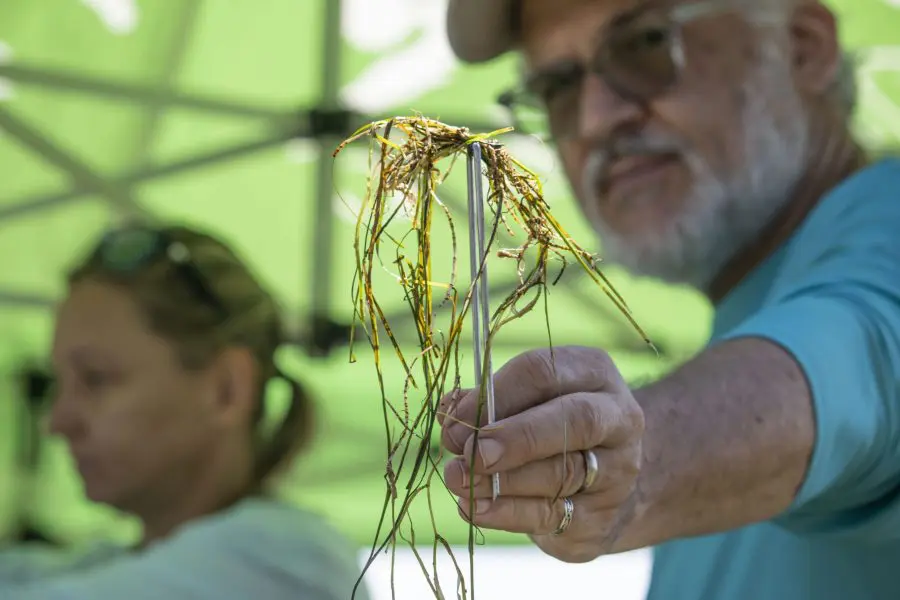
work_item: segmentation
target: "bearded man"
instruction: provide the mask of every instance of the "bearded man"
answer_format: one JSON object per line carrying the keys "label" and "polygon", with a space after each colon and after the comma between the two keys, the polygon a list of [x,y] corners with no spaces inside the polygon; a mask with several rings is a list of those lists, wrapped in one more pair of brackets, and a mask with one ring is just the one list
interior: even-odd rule
{"label": "bearded man", "polygon": [[[464,62],[484,62],[513,50],[526,66],[524,82],[504,100],[514,110],[536,109],[556,147],[583,213],[599,234],[606,259],[639,274],[696,287],[716,306],[712,340],[694,359],[650,386],[630,390],[607,353],[597,348],[558,348],[524,353],[495,373],[496,425],[481,428],[476,448],[472,431],[478,395],[471,390],[447,397],[442,443],[459,457],[445,467],[446,482],[461,499],[461,514],[480,526],[528,534],[545,553],[567,562],[586,562],[604,554],[655,546],[650,600],[900,599],[900,363],[900,160],[870,160],[852,136],[850,122],[855,100],[852,63],[840,45],[835,14],[818,0],[449,0],[448,29],[452,49]],[[492,499],[491,475],[499,472],[501,496]],[[470,489],[479,500],[468,514]],[[605,597],[601,581],[592,597]],[[475,476],[467,473],[474,452]]]}

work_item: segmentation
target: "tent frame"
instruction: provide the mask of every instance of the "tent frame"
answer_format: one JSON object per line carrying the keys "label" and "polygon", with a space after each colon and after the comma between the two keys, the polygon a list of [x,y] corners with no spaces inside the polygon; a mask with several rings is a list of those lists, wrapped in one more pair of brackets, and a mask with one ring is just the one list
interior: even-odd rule
{"label": "tent frame", "polygon": [[[124,101],[159,112],[173,108],[200,110],[208,113],[260,121],[266,131],[256,139],[198,154],[169,163],[149,163],[113,176],[101,175],[0,104],[0,128],[33,153],[68,175],[72,183],[68,190],[24,198],[0,207],[0,225],[72,204],[91,196],[99,197],[113,209],[114,219],[152,221],[157,218],[133,197],[133,190],[138,184],[237,159],[298,139],[311,139],[319,149],[316,171],[315,222],[311,250],[321,259],[314,261],[308,289],[312,296],[310,312],[291,333],[291,342],[300,345],[310,356],[328,356],[333,349],[349,342],[349,326],[330,317],[333,233],[332,196],[334,181],[331,151],[361,123],[383,118],[362,116],[343,106],[340,97],[342,54],[342,40],[340,26],[342,4],[340,0],[330,0],[325,3],[324,30],[320,79],[321,99],[312,109],[285,111],[224,98],[182,92],[165,85],[147,86],[124,83],[62,71],[18,64],[0,64],[0,77],[22,84]],[[20,290],[0,287],[0,306],[48,308],[55,305],[57,299]],[[195,11],[189,9],[182,32],[184,38],[188,35]]]}
{"label": "tent frame", "polygon": [[[73,183],[67,191],[25,198],[0,208],[0,224],[32,216],[97,195],[111,206],[115,218],[125,221],[136,219],[153,221],[156,217],[132,197],[137,184],[243,157],[300,138],[312,139],[319,147],[316,188],[315,225],[312,247],[322,259],[314,262],[311,281],[312,309],[305,325],[305,335],[296,333],[291,337],[312,355],[327,355],[332,348],[348,339],[348,328],[329,318],[331,248],[333,236],[331,209],[333,178],[331,151],[351,131],[352,123],[360,121],[357,115],[341,106],[339,95],[342,58],[342,44],[340,28],[341,0],[329,0],[325,5],[325,21],[321,78],[322,97],[318,106],[306,111],[283,111],[215,97],[184,93],[167,86],[145,86],[122,83],[60,71],[13,64],[0,64],[0,76],[21,84],[79,93],[125,101],[157,111],[176,107],[263,121],[268,132],[257,139],[168,163],[146,165],[112,177],[103,176],[0,105],[0,128],[17,140],[26,148],[67,175]],[[55,305],[57,299],[16,289],[0,288],[0,306],[49,308]],[[182,38],[186,38],[196,10],[190,9],[182,29]]]}
{"label": "tent frame", "polygon": [[[312,297],[310,313],[287,319],[291,326],[288,342],[300,346],[309,356],[324,357],[350,341],[350,324],[338,322],[331,316],[331,262],[333,257],[334,219],[332,208],[334,177],[332,150],[361,123],[386,118],[390,115],[361,115],[342,105],[340,94],[342,66],[341,0],[327,0],[325,8],[319,102],[310,109],[284,110],[212,96],[182,92],[164,82],[150,87],[15,63],[0,64],[0,76],[20,84],[117,100],[148,108],[155,117],[167,109],[180,108],[259,121],[264,130],[257,138],[203,152],[176,161],[155,163],[146,160],[129,170],[110,176],[101,175],[0,104],[0,128],[36,155],[68,175],[72,184],[66,191],[34,195],[0,206],[0,225],[66,206],[97,196],[112,208],[115,221],[125,222],[135,219],[153,222],[157,217],[135,200],[133,190],[139,184],[238,159],[299,139],[311,140],[318,148],[314,218],[314,231],[308,253],[316,255],[308,285]],[[0,286],[0,307],[53,308],[57,298]],[[578,302],[604,313],[605,306],[577,287],[581,277],[565,277],[560,283]],[[187,11],[181,28],[182,40],[168,58],[175,69],[196,16],[196,2]],[[509,293],[514,282],[494,279],[490,291],[492,296]],[[444,199],[453,212],[465,215],[465,202],[447,195]],[[498,125],[449,119],[478,131],[490,131]],[[389,320],[400,324],[395,333],[404,337],[404,314],[389,315]],[[154,118],[145,133],[148,142],[156,122]]]}

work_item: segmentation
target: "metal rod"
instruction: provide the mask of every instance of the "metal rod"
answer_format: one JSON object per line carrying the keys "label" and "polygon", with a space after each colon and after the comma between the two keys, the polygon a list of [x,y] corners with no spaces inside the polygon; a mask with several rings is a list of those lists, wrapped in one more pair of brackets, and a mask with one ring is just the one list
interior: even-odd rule
{"label": "metal rod", "polygon": [[37,293],[6,287],[0,287],[0,306],[9,306],[27,308],[52,309],[56,307],[58,303],[55,298]]}
{"label": "metal rod", "polygon": [[238,117],[259,119],[276,123],[292,123],[295,119],[296,110],[291,107],[283,108],[247,104],[242,102],[214,96],[202,96],[149,85],[136,85],[109,79],[96,78],[73,72],[19,64],[0,64],[0,76],[22,84],[52,89],[57,89],[123,100],[136,105],[159,103],[167,108],[183,108]]}
{"label": "metal rod", "polygon": [[[314,229],[309,239],[310,248],[300,255],[301,260],[306,256],[315,256],[312,266],[309,288],[304,287],[302,294],[311,295],[310,328],[315,329],[318,322],[329,318],[332,301],[332,263],[335,225],[333,215],[333,202],[335,191],[335,167],[331,153],[341,140],[339,135],[325,135],[318,138],[319,154],[317,165],[314,217]],[[320,109],[332,110],[340,107],[340,80],[343,62],[343,47],[341,35],[342,0],[328,0],[325,4],[325,22],[322,28],[323,36],[321,83],[322,93],[319,104]],[[321,350],[311,346],[308,350],[316,352]]]}
{"label": "metal rod", "polygon": [[45,161],[63,171],[73,182],[75,187],[86,190],[99,195],[122,214],[128,216],[149,218],[151,215],[132,198],[130,190],[118,186],[96,172],[72,153],[62,148],[4,108],[0,106],[0,130],[4,130]]}
{"label": "metal rod", "polygon": [[[481,167],[482,159],[481,145],[476,142],[469,146],[467,157],[468,222],[469,228],[470,260],[470,271],[473,288],[472,303],[474,368],[476,382],[485,381],[485,393],[488,416],[488,424],[493,424],[496,420],[490,340],[490,309],[488,287],[487,250],[485,225],[484,197]],[[500,495],[499,474],[495,473],[492,478],[494,500]]]}
{"label": "metal rod", "polygon": [[159,133],[159,127],[169,108],[165,101],[165,95],[172,95],[176,88],[176,78],[185,60],[185,56],[191,46],[192,37],[196,34],[196,26],[200,10],[201,0],[189,0],[179,3],[181,14],[174,19],[177,24],[170,47],[163,52],[162,69],[159,78],[153,82],[153,88],[159,93],[148,100],[143,112],[136,139],[134,165],[142,167],[148,164],[154,148],[154,141]]}
{"label": "metal rod", "polygon": [[[260,139],[241,143],[231,147],[218,148],[214,151],[200,154],[168,163],[153,164],[143,168],[135,169],[109,179],[109,184],[127,191],[132,187],[147,182],[173,176],[186,171],[197,170],[266,150],[289,141],[295,136],[288,131],[271,133]],[[3,202],[0,208],[0,221],[15,219],[54,209],[71,201],[86,197],[95,191],[80,184],[69,190],[24,198],[16,202]]]}

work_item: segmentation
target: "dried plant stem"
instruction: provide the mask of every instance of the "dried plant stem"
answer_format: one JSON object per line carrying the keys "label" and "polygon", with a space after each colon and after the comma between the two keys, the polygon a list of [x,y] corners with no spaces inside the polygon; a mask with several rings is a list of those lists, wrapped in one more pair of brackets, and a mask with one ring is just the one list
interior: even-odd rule
{"label": "dried plant stem", "polygon": [[[438,532],[433,517],[433,492],[447,493],[444,485],[432,486],[435,476],[440,480],[440,454],[433,453],[440,398],[460,385],[460,338],[473,298],[475,281],[469,283],[462,296],[456,284],[457,236],[450,210],[440,201],[437,191],[458,158],[465,158],[469,143],[482,142],[483,168],[489,186],[485,213],[492,214],[485,254],[480,257],[479,278],[491,252],[516,262],[517,286],[493,311],[484,356],[486,362],[495,336],[502,327],[532,310],[546,294],[551,262],[558,261],[563,268],[570,261],[577,263],[646,341],[650,341],[632,317],[623,299],[598,268],[596,257],[574,242],[549,211],[538,176],[515,159],[495,138],[509,129],[480,135],[417,115],[374,122],[361,128],[334,151],[335,158],[348,144],[365,139],[369,141],[370,179],[357,217],[355,241],[356,272],[352,289],[355,327],[362,327],[370,343],[382,399],[386,441],[386,491],[382,514],[366,571],[380,552],[390,548],[392,555],[400,539],[412,549],[436,599],[446,598],[438,578],[438,555],[441,549],[449,553],[457,573],[456,596],[463,600],[474,597],[474,563],[475,527],[469,526],[469,590],[459,564],[444,538]],[[414,353],[399,346],[379,298],[384,297],[375,274],[382,269],[394,274],[394,293],[403,295],[420,342]],[[409,516],[410,508],[423,492],[429,509],[434,536],[430,569],[416,547],[414,526]],[[449,281],[434,280],[431,235],[437,220],[446,221],[451,239]],[[402,398],[392,398],[386,388],[383,367],[383,344],[389,344],[405,375]],[[494,249],[500,226],[515,236],[515,230],[524,233],[524,243],[516,249]],[[450,318],[443,328],[435,323],[435,308],[447,306]],[[445,290],[437,302],[432,290]],[[418,401],[410,403],[411,390],[419,396]],[[384,260],[385,245],[393,254]],[[405,222],[397,217],[402,213],[409,217]],[[351,362],[356,360],[351,346]],[[448,256],[442,248],[439,257]]]}

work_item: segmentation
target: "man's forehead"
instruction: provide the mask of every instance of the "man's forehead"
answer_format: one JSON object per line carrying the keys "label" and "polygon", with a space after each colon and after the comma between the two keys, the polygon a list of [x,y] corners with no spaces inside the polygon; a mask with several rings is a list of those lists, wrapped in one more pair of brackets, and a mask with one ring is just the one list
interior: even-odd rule
{"label": "man's forehead", "polygon": [[[528,70],[538,69],[592,54],[607,35],[621,25],[625,26],[645,11],[661,9],[679,21],[693,21],[696,17],[741,8],[748,1],[761,4],[765,0],[554,0],[523,0],[520,6],[520,47]],[[792,2],[795,0],[775,0],[779,2]]]}
{"label": "man's forehead", "polygon": [[[686,0],[554,0],[522,0],[520,7],[520,29],[522,48],[527,62],[553,62],[560,54],[585,53],[591,51],[604,30],[619,18],[645,8],[660,7],[672,7],[686,2]],[[687,0],[694,3],[698,0]]]}
{"label": "man's forehead", "polygon": [[522,29],[527,30],[539,26],[544,23],[563,20],[575,13],[588,13],[607,16],[611,19],[617,15],[630,12],[645,7],[669,7],[697,2],[699,0],[552,0],[521,0],[519,4],[519,18]]}

